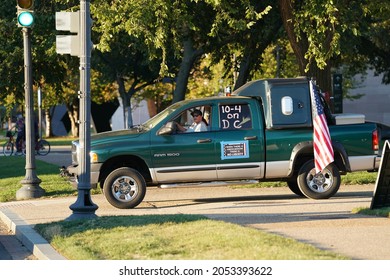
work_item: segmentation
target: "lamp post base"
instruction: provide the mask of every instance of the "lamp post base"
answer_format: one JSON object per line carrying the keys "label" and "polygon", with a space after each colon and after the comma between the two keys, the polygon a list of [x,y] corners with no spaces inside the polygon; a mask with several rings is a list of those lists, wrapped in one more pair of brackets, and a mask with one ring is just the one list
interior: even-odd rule
{"label": "lamp post base", "polygon": [[16,193],[16,199],[18,200],[22,200],[36,198],[42,197],[45,193],[45,190],[40,187],[39,184],[40,182],[41,184],[41,180],[37,178],[35,181],[29,182],[25,180],[22,181],[22,186]]}
{"label": "lamp post base", "polygon": [[89,190],[79,190],[78,196],[76,202],[69,207],[73,212],[66,220],[86,219],[90,219],[95,218],[98,216],[94,213],[98,208],[98,206],[92,202]]}

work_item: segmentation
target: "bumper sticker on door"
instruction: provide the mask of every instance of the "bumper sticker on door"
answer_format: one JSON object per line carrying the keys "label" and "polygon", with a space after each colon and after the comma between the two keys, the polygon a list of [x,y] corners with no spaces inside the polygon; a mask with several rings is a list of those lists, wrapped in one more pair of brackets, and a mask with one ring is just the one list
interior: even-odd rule
{"label": "bumper sticker on door", "polygon": [[245,158],[249,158],[249,150],[248,141],[224,141],[222,142],[221,143],[221,160],[230,159]]}

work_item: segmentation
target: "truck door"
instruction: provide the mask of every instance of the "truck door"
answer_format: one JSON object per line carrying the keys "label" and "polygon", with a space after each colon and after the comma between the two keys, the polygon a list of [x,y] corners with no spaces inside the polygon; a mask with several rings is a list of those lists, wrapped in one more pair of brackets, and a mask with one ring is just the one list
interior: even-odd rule
{"label": "truck door", "polygon": [[[178,113],[171,121],[177,124],[178,130],[170,135],[157,135],[152,137],[151,148],[151,152],[154,168],[154,173],[158,181],[162,183],[167,182],[189,182],[203,180],[216,180],[215,149],[214,133],[211,129],[211,104],[189,108]],[[192,130],[191,125],[195,122],[194,118],[202,118],[207,127],[200,132]],[[202,112],[202,116],[198,116],[192,113],[198,110]]]}
{"label": "truck door", "polygon": [[233,98],[229,103],[220,103],[215,110],[218,117],[218,128],[215,135],[216,145],[216,164],[218,180],[258,179],[264,176],[265,159],[264,142],[264,126],[261,115],[261,108],[255,99],[248,99],[245,103],[241,100],[235,103]]}

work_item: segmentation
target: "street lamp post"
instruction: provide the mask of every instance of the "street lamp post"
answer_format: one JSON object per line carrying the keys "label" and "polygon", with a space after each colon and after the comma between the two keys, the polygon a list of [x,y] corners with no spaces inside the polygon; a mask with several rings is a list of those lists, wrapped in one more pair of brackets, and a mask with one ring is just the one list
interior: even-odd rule
{"label": "street lamp post", "polygon": [[42,181],[36,176],[35,153],[35,135],[34,126],[33,105],[32,74],[31,43],[31,29],[26,27],[22,29],[23,34],[24,48],[24,55],[25,91],[25,125],[26,147],[26,163],[25,168],[26,172],[25,177],[21,182],[22,186],[16,193],[16,199],[18,200],[42,197],[46,192],[39,185]]}
{"label": "street lamp post", "polygon": [[90,108],[91,104],[90,87],[90,70],[91,48],[91,25],[89,0],[81,0],[80,3],[80,89],[79,93],[80,103],[80,154],[78,187],[78,196],[76,202],[69,207],[74,212],[67,220],[86,218],[92,218],[96,217],[95,212],[98,208],[98,206],[92,202],[90,193],[91,189],[90,178],[90,122]]}

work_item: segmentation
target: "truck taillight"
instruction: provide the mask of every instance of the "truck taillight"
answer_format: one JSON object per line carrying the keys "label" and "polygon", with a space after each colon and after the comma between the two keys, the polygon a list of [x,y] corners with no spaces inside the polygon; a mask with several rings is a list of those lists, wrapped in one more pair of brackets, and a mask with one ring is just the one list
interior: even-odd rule
{"label": "truck taillight", "polygon": [[378,130],[374,130],[372,133],[372,146],[373,150],[379,150],[379,141]]}

